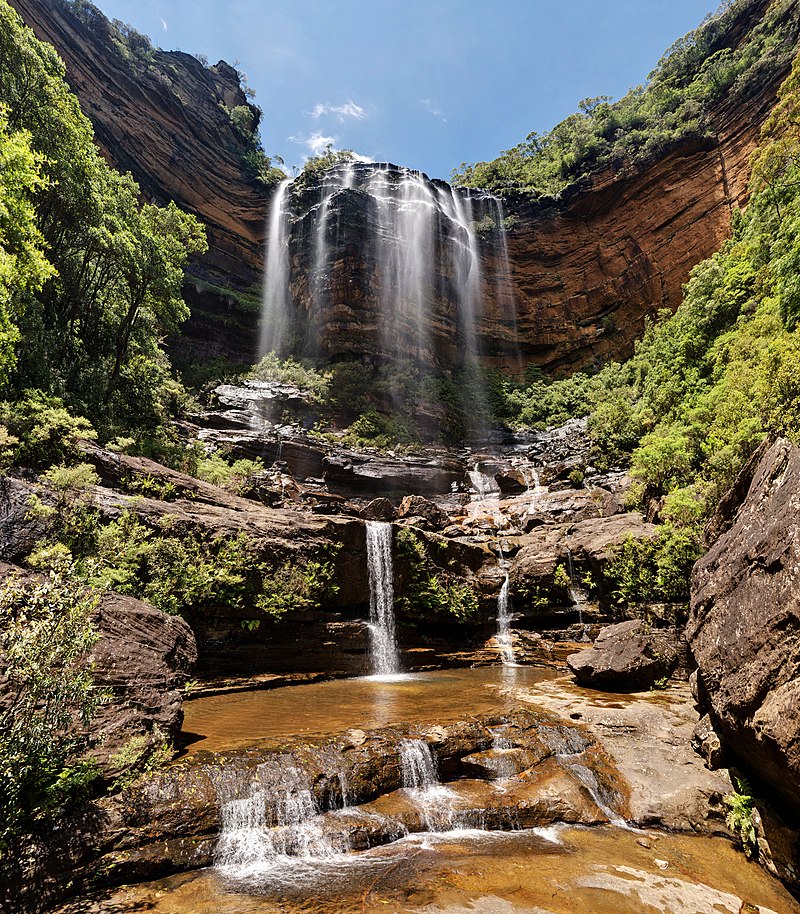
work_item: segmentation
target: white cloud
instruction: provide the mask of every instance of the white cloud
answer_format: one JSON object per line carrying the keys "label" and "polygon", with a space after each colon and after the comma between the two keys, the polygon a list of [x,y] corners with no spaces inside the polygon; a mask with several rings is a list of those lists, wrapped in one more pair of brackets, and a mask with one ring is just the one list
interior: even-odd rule
{"label": "white cloud", "polygon": [[166,20],[163,17],[159,16],[163,30],[164,32],[168,31],[168,24]]}
{"label": "white cloud", "polygon": [[445,116],[438,103],[431,99],[420,99],[419,104],[434,117],[442,121],[442,123],[447,123],[447,118],[443,117]]}
{"label": "white cloud", "polygon": [[334,115],[341,122],[348,119],[355,119],[359,120],[367,118],[367,114],[364,108],[354,102],[350,98],[346,102],[341,105],[332,105],[318,102],[310,113],[313,118],[317,119],[325,115]]}
{"label": "white cloud", "polygon": [[[325,153],[329,146],[334,153],[339,151],[336,145],[339,138],[335,136],[326,136],[321,131],[317,131],[308,136],[289,136],[288,140],[299,145],[306,147],[307,153],[304,157],[304,161],[313,156],[317,156]],[[375,159],[353,151],[353,158],[355,162],[373,163]]]}
{"label": "white cloud", "polygon": [[316,156],[325,152],[328,146],[333,147],[338,138],[334,136],[327,136],[317,130],[307,137],[295,136],[290,136],[289,141],[306,146],[310,155]]}

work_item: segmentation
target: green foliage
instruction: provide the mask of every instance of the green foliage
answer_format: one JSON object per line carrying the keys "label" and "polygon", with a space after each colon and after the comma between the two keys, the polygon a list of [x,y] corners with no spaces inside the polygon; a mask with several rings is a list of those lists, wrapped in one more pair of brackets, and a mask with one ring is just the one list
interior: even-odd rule
{"label": "green foliage", "polygon": [[308,560],[300,564],[292,562],[278,567],[265,575],[262,582],[262,590],[256,601],[256,607],[267,615],[276,620],[283,618],[288,613],[317,606],[335,597],[339,589],[335,579],[335,567],[330,548],[322,560]]}
{"label": "green foliage", "polygon": [[300,174],[295,178],[294,185],[296,189],[314,184],[322,173],[339,165],[347,164],[356,160],[355,153],[351,150],[335,150],[330,142],[326,147],[324,152],[320,154],[307,159]]}
{"label": "green foliage", "polygon": [[141,781],[168,763],[174,755],[174,749],[157,726],[151,734],[140,734],[132,736],[109,760],[112,767],[119,773],[112,783],[109,792],[120,792]]}
{"label": "green foliage", "polygon": [[98,601],[74,580],[69,564],[63,564],[43,580],[9,576],[0,585],[0,649],[3,655],[8,699],[0,715],[0,858],[18,833],[44,817],[54,816],[79,797],[97,774],[95,765],[81,757],[87,747],[83,729],[108,694],[94,687],[86,657],[99,637],[90,619]]}
{"label": "green foliage", "polygon": [[28,390],[16,401],[0,402],[0,424],[15,440],[5,440],[7,462],[36,469],[43,469],[58,463],[72,462],[79,457],[78,443],[83,439],[93,439],[97,436],[86,418],[73,415],[66,409],[61,399],[47,395],[39,390]]}
{"label": "green foliage", "polygon": [[264,465],[259,459],[253,460],[242,458],[229,462],[220,454],[215,454],[198,461],[196,473],[196,477],[212,484],[226,489],[237,494],[244,494],[250,489],[250,482],[253,477],[264,471]]}
{"label": "green foliage", "polygon": [[[160,344],[164,335],[174,332],[189,313],[180,293],[187,256],[206,250],[205,234],[199,222],[171,204],[163,208],[140,201],[140,190],[131,177],[112,170],[95,147],[92,129],[64,80],[64,67],[52,47],[37,40],[5,0],[0,0],[0,156],[9,162],[9,184],[0,183],[0,208],[5,207],[13,225],[0,223],[0,245],[19,260],[13,267],[13,288],[0,277],[0,381],[6,373],[5,396],[12,401],[23,389],[37,389],[62,399],[67,410],[86,417],[104,433],[115,426],[152,432],[167,418],[174,401],[174,382]],[[121,43],[136,59],[149,56],[149,43],[132,31],[115,27]],[[9,355],[16,331],[5,318],[8,314],[26,343],[16,351],[16,361]],[[81,15],[91,15],[84,3]]]}
{"label": "green foliage", "polygon": [[652,538],[638,540],[632,537],[625,540],[611,555],[603,573],[605,588],[612,602],[620,608],[629,608],[645,603],[687,603],[689,596],[689,574],[694,563],[700,555],[699,532],[696,528],[676,528],[666,524],[659,528],[658,534]]}
{"label": "green foliage", "polygon": [[502,195],[555,195],[596,169],[610,167],[618,171],[627,164],[638,164],[684,140],[710,135],[709,110],[725,93],[740,99],[752,85],[764,79],[764,71],[779,73],[793,57],[797,39],[797,22],[790,0],[778,0],[741,42],[732,37],[741,26],[741,18],[751,12],[752,0],[739,0],[724,5],[719,13],[674,45],[665,54],[645,85],[636,87],[615,104],[606,96],[583,100],[578,111],[543,136],[532,132],[526,140],[492,161],[463,166],[452,175],[458,185],[486,188]]}
{"label": "green foliage", "polygon": [[252,380],[261,381],[271,381],[296,387],[301,390],[310,392],[315,400],[323,400],[327,395],[330,385],[330,375],[325,372],[320,372],[309,365],[303,364],[291,358],[282,359],[272,352],[264,356],[260,362],[253,368],[249,375]]}
{"label": "green foliage", "polygon": [[755,807],[755,799],[748,781],[742,777],[736,777],[734,791],[724,796],[723,800],[728,809],[726,816],[726,824],[729,829],[741,842],[746,854],[750,856],[757,850],[757,835],[753,820],[753,815]]}
{"label": "green foliage", "polygon": [[414,616],[429,614],[450,616],[463,624],[472,620],[477,616],[480,607],[478,594],[472,586],[436,564],[431,557],[429,547],[422,535],[408,528],[398,530],[396,537],[396,548],[398,559],[404,564],[406,581],[403,591],[396,603],[404,614]]}
{"label": "green foliage", "polygon": [[408,421],[401,416],[395,416],[379,413],[375,408],[370,408],[359,417],[338,439],[343,444],[357,448],[371,447],[383,450],[393,449],[400,445],[406,445],[414,443],[419,440],[415,431]]}

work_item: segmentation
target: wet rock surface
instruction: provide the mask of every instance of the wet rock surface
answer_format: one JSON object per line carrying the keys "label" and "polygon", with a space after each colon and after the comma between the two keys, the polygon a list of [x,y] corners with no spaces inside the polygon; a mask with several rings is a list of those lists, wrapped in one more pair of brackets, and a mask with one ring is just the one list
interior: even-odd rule
{"label": "wet rock surface", "polygon": [[538,707],[580,723],[601,745],[628,786],[627,806],[629,821],[641,827],[656,827],[706,834],[727,834],[723,796],[731,792],[731,778],[725,770],[709,771],[692,748],[692,736],[699,719],[687,684],[674,684],[662,691],[622,695],[582,689],[565,678],[543,683],[517,693]]}
{"label": "wet rock surface", "polygon": [[611,691],[637,691],[651,688],[658,681],[664,681],[673,673],[685,648],[677,632],[673,629],[655,629],[640,620],[630,620],[601,629],[592,647],[567,657],[567,664],[579,684]]}
{"label": "wet rock surface", "polygon": [[800,506],[800,449],[780,440],[771,446],[755,469],[749,489],[730,527],[695,566],[692,581],[691,613],[687,631],[690,648],[698,668],[698,698],[730,749],[772,786],[796,811],[800,810],[800,716],[797,711],[800,692],[800,594],[797,584],[800,561],[800,528],[797,517]]}

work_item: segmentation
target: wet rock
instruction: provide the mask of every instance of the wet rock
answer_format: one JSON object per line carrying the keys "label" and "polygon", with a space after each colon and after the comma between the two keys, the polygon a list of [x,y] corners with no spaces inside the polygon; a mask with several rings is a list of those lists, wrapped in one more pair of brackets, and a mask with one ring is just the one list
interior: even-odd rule
{"label": "wet rock", "polygon": [[520,494],[528,489],[528,483],[523,473],[519,470],[515,468],[508,468],[496,473],[494,478],[501,492],[505,495],[515,495]]}
{"label": "wet rock", "polygon": [[637,691],[651,688],[656,681],[669,677],[677,665],[681,655],[681,645],[674,629],[652,629],[640,620],[630,620],[604,628],[599,634],[592,647],[568,657],[567,664],[580,684],[610,691]]}
{"label": "wet rock", "polygon": [[409,520],[413,518],[423,522],[415,524],[430,530],[438,530],[447,526],[449,520],[447,514],[431,501],[421,496],[414,495],[404,497],[397,512],[398,518]]}
{"label": "wet rock", "polygon": [[732,525],[694,567],[688,639],[698,670],[698,692],[716,728],[730,748],[788,801],[796,811],[800,809],[800,680],[798,676],[800,649],[800,592],[796,583],[800,561],[800,526],[797,519],[800,500],[800,449],[781,439],[770,446],[756,468],[746,496]]}
{"label": "wet rock", "polygon": [[692,734],[699,718],[686,684],[671,685],[667,690],[627,695],[584,690],[566,678],[539,683],[518,695],[537,707],[549,710],[564,719],[580,713],[582,729],[602,747],[627,786],[627,820],[641,827],[661,827],[674,831],[727,835],[723,796],[731,792],[731,779],[725,771],[709,771],[691,747]]}

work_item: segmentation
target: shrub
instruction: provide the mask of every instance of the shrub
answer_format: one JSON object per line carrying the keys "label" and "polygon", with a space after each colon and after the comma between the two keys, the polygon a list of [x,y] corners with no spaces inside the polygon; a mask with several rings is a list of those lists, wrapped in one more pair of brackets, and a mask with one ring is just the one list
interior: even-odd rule
{"label": "shrub", "polygon": [[56,815],[77,798],[96,775],[96,767],[82,756],[88,746],[84,728],[108,695],[94,687],[86,657],[99,637],[91,619],[98,600],[74,579],[72,568],[63,560],[58,568],[42,579],[8,576],[0,585],[0,639],[10,700],[0,714],[0,856],[19,832],[41,819]]}

